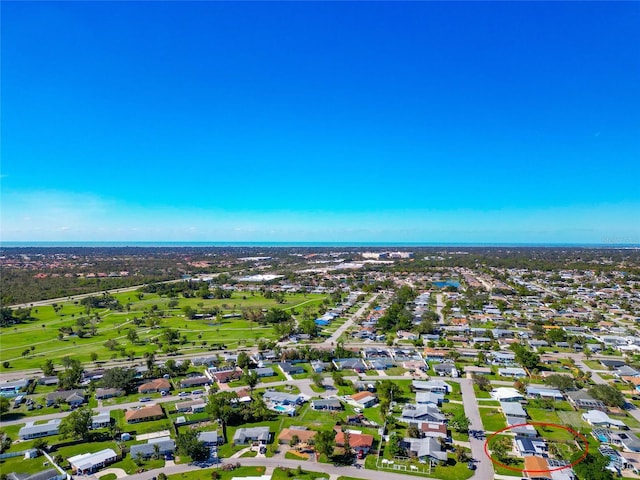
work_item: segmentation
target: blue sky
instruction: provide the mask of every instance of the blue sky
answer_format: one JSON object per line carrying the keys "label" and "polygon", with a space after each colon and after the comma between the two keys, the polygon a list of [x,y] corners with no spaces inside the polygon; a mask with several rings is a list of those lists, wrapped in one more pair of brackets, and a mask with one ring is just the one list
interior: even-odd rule
{"label": "blue sky", "polygon": [[175,2],[2,2],[2,240],[7,241],[396,241],[401,242],[640,243],[640,29],[639,2],[334,2]]}

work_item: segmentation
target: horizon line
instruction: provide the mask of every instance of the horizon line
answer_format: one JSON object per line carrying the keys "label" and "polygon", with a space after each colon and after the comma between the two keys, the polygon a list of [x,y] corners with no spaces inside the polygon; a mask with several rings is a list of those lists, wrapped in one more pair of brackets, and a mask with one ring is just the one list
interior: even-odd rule
{"label": "horizon line", "polygon": [[160,247],[297,247],[330,247],[334,246],[367,247],[460,247],[572,247],[603,248],[640,248],[640,243],[572,242],[432,242],[420,241],[416,242],[398,241],[171,241],[167,240],[155,241],[6,241],[0,241],[0,248],[59,247],[149,247],[155,246]]}

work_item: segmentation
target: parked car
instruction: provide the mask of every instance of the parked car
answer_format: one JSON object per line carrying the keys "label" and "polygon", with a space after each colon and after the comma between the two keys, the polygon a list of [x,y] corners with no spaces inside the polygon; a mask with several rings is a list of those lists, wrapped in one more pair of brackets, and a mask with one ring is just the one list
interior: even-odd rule
{"label": "parked car", "polygon": [[147,402],[151,401],[151,398],[149,397],[141,397],[140,399],[139,397],[139,402]]}

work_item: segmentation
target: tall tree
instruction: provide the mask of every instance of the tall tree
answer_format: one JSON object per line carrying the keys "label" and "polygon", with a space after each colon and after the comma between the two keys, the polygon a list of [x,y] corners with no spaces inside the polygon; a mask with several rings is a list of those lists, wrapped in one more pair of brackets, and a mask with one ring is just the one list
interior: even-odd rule
{"label": "tall tree", "polygon": [[323,454],[330,458],[333,454],[335,443],[335,430],[325,430],[317,433],[314,438],[315,444],[315,449],[319,454]]}
{"label": "tall tree", "polygon": [[77,438],[84,440],[88,439],[92,421],[92,410],[86,407],[82,407],[72,412],[67,416],[62,419],[59,428],[59,432],[64,438],[68,437]]}
{"label": "tall tree", "polygon": [[616,388],[609,385],[596,385],[589,389],[589,393],[594,399],[602,401],[607,406],[623,407],[626,402],[624,395]]}
{"label": "tall tree", "polygon": [[234,413],[233,410],[238,398],[236,392],[228,391],[223,391],[216,394],[210,394],[206,409],[209,414],[220,422],[225,440],[228,441],[226,431],[228,422],[232,417]]}
{"label": "tall tree", "polygon": [[255,370],[247,370],[243,375],[243,376],[249,387],[251,392],[253,392],[253,390],[258,383],[259,379],[258,375]]}
{"label": "tall tree", "polygon": [[42,367],[43,374],[46,376],[50,376],[54,375],[55,371],[54,362],[50,359],[46,359]]}

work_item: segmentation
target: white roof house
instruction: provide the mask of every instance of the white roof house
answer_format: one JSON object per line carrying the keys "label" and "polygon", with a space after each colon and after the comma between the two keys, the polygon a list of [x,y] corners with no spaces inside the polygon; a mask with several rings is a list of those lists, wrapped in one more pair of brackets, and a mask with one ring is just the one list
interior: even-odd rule
{"label": "white roof house", "polygon": [[582,419],[588,423],[593,426],[614,426],[618,428],[625,428],[627,427],[622,421],[613,419],[609,417],[606,413],[598,410],[590,410],[582,414]]}
{"label": "white roof house", "polygon": [[441,380],[436,379],[434,380],[425,381],[417,380],[413,380],[412,384],[415,390],[429,391],[436,392],[449,393],[453,390],[451,386],[445,382]]}
{"label": "white roof house", "polygon": [[501,376],[517,378],[523,378],[527,376],[526,372],[523,368],[513,367],[507,367],[503,368],[499,368],[497,373]]}
{"label": "white roof house", "polygon": [[118,456],[113,449],[105,449],[98,452],[82,454],[68,458],[68,461],[74,472],[81,473],[92,472],[104,466],[117,460]]}
{"label": "white roof house", "polygon": [[517,389],[510,387],[498,387],[491,392],[491,397],[501,402],[520,401],[524,399],[524,397]]}

